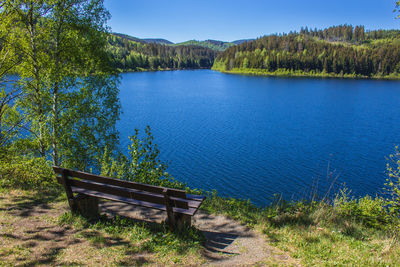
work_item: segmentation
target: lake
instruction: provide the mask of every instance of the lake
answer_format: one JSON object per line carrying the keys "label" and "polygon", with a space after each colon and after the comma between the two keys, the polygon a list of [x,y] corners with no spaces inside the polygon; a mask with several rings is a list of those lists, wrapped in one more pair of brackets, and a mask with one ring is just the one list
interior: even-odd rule
{"label": "lake", "polygon": [[260,206],[270,203],[274,194],[280,194],[287,200],[308,198],[316,192],[321,198],[329,192],[335,194],[344,182],[356,197],[366,194],[374,195],[381,192],[385,182],[386,159],[400,141],[400,81],[258,77],[224,74],[209,70],[180,71],[148,72],[123,74],[120,89],[120,95],[123,111],[118,127],[121,134],[121,145],[125,150],[129,144],[128,137],[137,128],[144,132],[146,125],[150,125],[156,142],[160,148],[162,159],[169,162],[169,172],[177,179],[186,183],[191,187],[209,190],[216,189],[221,195],[248,199]]}

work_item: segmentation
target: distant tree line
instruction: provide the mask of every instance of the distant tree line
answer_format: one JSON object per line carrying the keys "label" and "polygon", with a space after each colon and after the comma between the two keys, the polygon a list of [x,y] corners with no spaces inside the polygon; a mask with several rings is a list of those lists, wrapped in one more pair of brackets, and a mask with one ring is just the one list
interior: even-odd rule
{"label": "distant tree line", "polygon": [[331,41],[336,41],[356,43],[360,43],[373,39],[371,40],[390,38],[396,38],[400,37],[400,30],[381,30],[365,31],[365,27],[361,25],[353,27],[352,25],[343,24],[345,25],[334,26],[324,29],[313,29],[306,27],[302,27],[299,34],[317,37],[322,40]]}
{"label": "distant tree line", "polygon": [[217,52],[208,48],[197,46],[170,46],[162,44],[152,43],[142,43],[134,41],[114,35],[110,35],[108,38],[109,46],[109,52],[111,52],[113,63],[116,68],[123,70],[137,70],[148,69],[152,70],[165,69],[188,69],[211,68],[217,55]]}
{"label": "distant tree line", "polygon": [[343,25],[321,30],[311,30],[304,28],[298,33],[265,36],[254,41],[231,47],[217,57],[213,68],[228,71],[234,69],[260,69],[270,72],[275,72],[280,70],[299,71],[310,73],[330,73],[342,75],[383,76],[400,73],[400,40],[398,31],[377,31],[365,32],[363,25],[354,28],[350,25]]}

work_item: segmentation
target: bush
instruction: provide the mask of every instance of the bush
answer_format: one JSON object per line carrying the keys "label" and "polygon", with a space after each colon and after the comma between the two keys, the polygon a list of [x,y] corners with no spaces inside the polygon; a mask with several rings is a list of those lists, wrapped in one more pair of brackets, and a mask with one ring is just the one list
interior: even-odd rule
{"label": "bush", "polygon": [[385,183],[385,189],[389,196],[387,200],[390,215],[395,218],[398,218],[400,215],[400,154],[399,147],[396,145],[394,154],[389,155],[390,161],[387,165],[387,170],[389,178],[387,179],[387,183]]}
{"label": "bush", "polygon": [[13,156],[11,157],[2,157],[0,160],[0,187],[18,187],[24,189],[46,189],[56,186],[56,182],[54,177],[54,173],[51,167],[51,163],[45,159],[40,157]]}
{"label": "bush", "polygon": [[101,164],[101,173],[102,175],[115,177],[126,180],[166,187],[181,189],[185,188],[186,184],[176,180],[167,172],[168,164],[160,160],[160,151],[155,143],[149,126],[147,126],[145,130],[145,137],[142,139],[139,138],[139,130],[135,128],[135,134],[129,137],[131,144],[128,148],[128,155],[121,154],[115,157],[106,147]]}
{"label": "bush", "polygon": [[350,192],[346,188],[339,191],[341,192],[336,196],[334,202],[334,210],[340,215],[346,218],[350,218],[358,221],[370,227],[379,228],[385,227],[389,221],[389,219],[386,207],[386,201],[382,198],[377,196],[374,198],[368,195],[358,199],[353,197],[349,197]]}

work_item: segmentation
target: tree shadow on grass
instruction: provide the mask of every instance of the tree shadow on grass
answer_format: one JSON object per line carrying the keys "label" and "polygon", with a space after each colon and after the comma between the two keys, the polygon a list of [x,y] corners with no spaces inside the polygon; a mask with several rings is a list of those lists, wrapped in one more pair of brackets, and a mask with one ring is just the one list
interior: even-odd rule
{"label": "tree shadow on grass", "polygon": [[[0,233],[0,240],[9,240],[0,249],[0,257],[5,264],[29,266],[44,265],[86,265],[85,260],[85,255],[82,255],[82,261],[72,262],[63,262],[62,256],[67,249],[75,249],[79,250],[80,245],[85,246],[93,247],[97,249],[117,247],[124,247],[126,252],[123,262],[127,263],[127,265],[140,265],[147,264],[148,260],[131,250],[131,246],[130,242],[121,237],[114,235],[109,235],[101,231],[84,229],[76,229],[69,225],[59,225],[45,219],[42,219],[41,215],[49,215],[55,219],[59,211],[54,211],[55,207],[50,204],[63,198],[61,191],[53,191],[29,192],[17,195],[9,195],[2,199],[6,199],[0,209],[13,218],[10,224],[7,224],[8,231],[4,227]],[[82,251],[76,251],[77,256]],[[102,256],[106,262],[106,256]],[[78,244],[78,248],[73,246]]]}
{"label": "tree shadow on grass", "polygon": [[22,195],[11,195],[8,199],[8,203],[4,203],[0,210],[1,211],[11,211],[12,215],[17,216],[24,217],[28,217],[38,213],[46,213],[46,211],[51,209],[50,203],[54,202],[63,198],[63,192],[58,188],[54,188],[49,190],[33,190],[26,193]]}

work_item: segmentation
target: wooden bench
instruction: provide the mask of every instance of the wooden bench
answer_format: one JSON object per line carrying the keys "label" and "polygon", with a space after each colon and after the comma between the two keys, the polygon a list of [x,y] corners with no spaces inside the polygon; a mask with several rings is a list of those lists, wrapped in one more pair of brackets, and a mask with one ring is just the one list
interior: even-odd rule
{"label": "wooden bench", "polygon": [[98,203],[99,198],[126,203],[133,205],[165,211],[167,212],[167,222],[171,229],[180,228],[184,225],[190,225],[192,216],[196,213],[205,198],[204,196],[188,194],[181,190],[149,185],[112,178],[95,175],[88,173],[53,166],[54,171],[57,175],[58,182],[64,186],[70,207],[73,212],[78,212],[85,216],[91,217],[98,216],[99,212]]}

